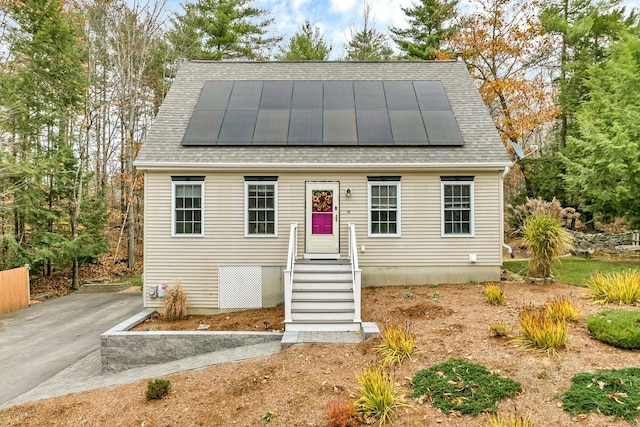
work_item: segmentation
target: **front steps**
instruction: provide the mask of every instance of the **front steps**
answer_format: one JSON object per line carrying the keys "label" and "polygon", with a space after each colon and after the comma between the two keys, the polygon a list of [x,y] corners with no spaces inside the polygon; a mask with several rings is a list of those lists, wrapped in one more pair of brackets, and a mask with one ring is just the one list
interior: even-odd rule
{"label": "front steps", "polygon": [[292,288],[291,313],[291,322],[286,323],[285,330],[294,332],[313,331],[359,332],[361,328],[360,322],[354,322],[355,310],[351,265],[347,261],[339,260],[324,260],[320,261],[308,260],[300,260],[295,263]]}

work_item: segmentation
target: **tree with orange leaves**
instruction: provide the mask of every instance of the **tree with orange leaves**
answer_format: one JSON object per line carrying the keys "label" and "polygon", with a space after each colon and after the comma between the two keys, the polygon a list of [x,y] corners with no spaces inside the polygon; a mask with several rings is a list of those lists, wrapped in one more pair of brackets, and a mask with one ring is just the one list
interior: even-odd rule
{"label": "tree with orange leaves", "polygon": [[505,145],[510,142],[519,144],[525,149],[538,141],[542,133],[548,129],[560,112],[554,103],[554,94],[551,82],[545,74],[542,62],[551,48],[543,27],[537,18],[538,2],[525,0],[471,0],[471,8],[474,12],[464,16],[460,30],[451,41],[457,51],[462,52],[464,59],[478,83],[480,93],[488,107]]}

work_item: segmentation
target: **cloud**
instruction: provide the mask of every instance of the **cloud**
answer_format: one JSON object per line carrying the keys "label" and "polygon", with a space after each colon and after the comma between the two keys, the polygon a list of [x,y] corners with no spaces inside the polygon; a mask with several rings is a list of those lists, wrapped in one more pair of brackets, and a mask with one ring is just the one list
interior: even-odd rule
{"label": "cloud", "polygon": [[356,6],[359,2],[359,0],[329,0],[330,4],[329,11],[335,13],[341,13],[350,12],[354,10]]}

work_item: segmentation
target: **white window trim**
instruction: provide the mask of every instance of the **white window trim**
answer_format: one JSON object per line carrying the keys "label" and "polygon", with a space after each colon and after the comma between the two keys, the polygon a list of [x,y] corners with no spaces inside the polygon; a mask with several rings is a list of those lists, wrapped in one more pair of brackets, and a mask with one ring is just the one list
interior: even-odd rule
{"label": "white window trim", "polygon": [[[278,181],[245,181],[244,211],[244,233],[245,237],[254,238],[271,238],[278,237]],[[249,227],[248,204],[248,192],[249,185],[274,185],[274,234],[249,234]]]}
{"label": "white window trim", "polygon": [[[171,237],[188,238],[200,238],[205,236],[205,185],[204,181],[172,181],[171,202]],[[201,185],[201,232],[197,234],[196,233],[182,234],[177,234],[175,229],[176,227],[176,208],[175,203],[176,185]]]}
{"label": "white window trim", "polygon": [[[475,200],[474,181],[441,181],[441,210],[440,208],[441,216],[441,237],[450,238],[466,238],[475,236],[475,220],[474,222]],[[445,190],[444,192],[445,185],[466,185],[470,187],[470,233],[445,233]]]}
{"label": "white window trim", "polygon": [[[368,181],[367,207],[368,223],[367,229],[368,237],[383,238],[394,238],[401,237],[401,181]],[[397,189],[397,220],[396,233],[371,233],[371,187],[374,185],[395,185]]]}

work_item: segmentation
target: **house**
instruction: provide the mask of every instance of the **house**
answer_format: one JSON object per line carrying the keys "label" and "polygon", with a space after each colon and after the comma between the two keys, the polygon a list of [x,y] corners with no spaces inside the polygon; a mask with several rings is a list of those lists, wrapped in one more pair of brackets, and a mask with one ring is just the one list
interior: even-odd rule
{"label": "house", "polygon": [[463,61],[317,62],[191,62],[181,67],[134,164],[145,174],[144,227],[144,306],[160,309],[163,300],[150,295],[158,286],[179,280],[190,297],[192,312],[203,313],[227,309],[266,307],[284,303],[287,330],[350,329],[360,321],[360,287],[365,286],[479,282],[499,279],[502,260],[503,175],[511,163],[497,131]]}

